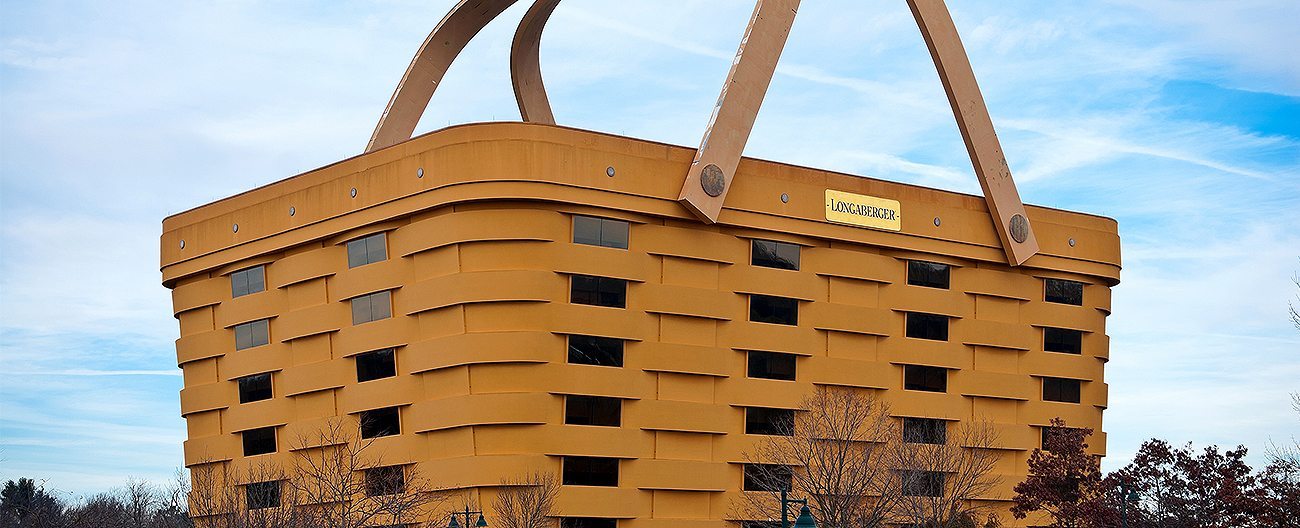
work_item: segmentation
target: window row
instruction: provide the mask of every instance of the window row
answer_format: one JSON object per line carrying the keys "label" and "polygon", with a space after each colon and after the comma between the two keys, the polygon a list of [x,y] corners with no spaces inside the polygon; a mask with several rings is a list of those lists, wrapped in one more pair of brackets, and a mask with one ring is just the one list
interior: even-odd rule
{"label": "window row", "polygon": [[[572,279],[572,303],[623,308],[626,302],[626,280],[574,275]],[[798,326],[799,300],[756,294],[751,294],[749,320],[754,322]],[[570,341],[570,363],[612,364],[621,366],[622,342],[614,339],[593,337],[576,345]],[[942,341],[949,341],[949,316],[908,311],[905,315],[905,335],[909,338]],[[350,299],[353,325],[391,318],[391,292],[383,291]],[[1050,352],[1081,354],[1083,330],[1043,327],[1043,350]],[[235,325],[235,350],[242,350],[269,344],[269,318]],[[581,356],[590,354],[585,360]]]}
{"label": "window row", "polygon": [[[792,243],[754,239],[751,243],[751,264],[755,266],[798,271],[800,267],[800,254],[801,246]],[[949,289],[951,282],[951,265],[942,263],[917,260],[908,260],[907,265],[907,284],[917,286],[940,289]],[[1082,305],[1083,283],[1069,280],[1044,278],[1044,300],[1048,302],[1075,305]]]}
{"label": "window row", "polygon": [[[605,457],[565,456],[562,460],[561,481],[564,486],[618,487],[620,459]],[[793,471],[790,466],[774,464],[744,464],[742,471],[742,490],[760,492],[790,491],[793,486]],[[382,496],[406,493],[405,467],[401,466],[383,466],[362,470],[364,489],[367,496]],[[944,473],[935,471],[901,470],[899,474],[903,496],[941,497],[944,489]],[[250,510],[276,508],[282,506],[283,480],[248,483],[244,485],[246,507]],[[615,519],[569,517],[561,519],[560,526],[564,528],[605,528],[618,526]]]}
{"label": "window row", "polygon": [[[948,369],[941,367],[914,365],[906,365],[904,375],[904,390],[946,393]],[[1041,377],[1042,383],[1042,400],[1052,402],[1081,403],[1081,388],[1082,380],[1069,378]]]}
{"label": "window row", "polygon": [[[629,225],[626,221],[578,215],[573,217],[573,243],[621,249],[628,249]],[[753,239],[751,243],[751,264],[755,266],[799,271],[801,246],[787,242]],[[346,242],[349,269],[387,260],[386,233],[381,232]],[[907,284],[949,290],[951,266],[947,264],[909,259],[907,266]],[[1049,302],[1082,306],[1083,283],[1069,280],[1046,278],[1044,282],[1044,300]],[[265,266],[260,265],[229,274],[233,298],[265,291]]]}
{"label": "window row", "polygon": [[[360,432],[361,440],[397,435],[401,433],[399,407],[390,407],[359,412]],[[277,427],[272,426],[246,430],[240,433],[244,457],[274,453],[280,450],[277,438]]]}
{"label": "window row", "polygon": [[[382,291],[349,299],[353,326],[370,322],[392,318],[391,291]],[[239,324],[234,326],[235,340],[235,350],[242,350],[269,344],[269,319],[261,319]]]}
{"label": "window row", "polygon": [[[621,400],[617,398],[586,396],[567,396],[565,423],[575,425],[599,425],[616,427],[620,425]],[[623,343],[620,339],[574,335],[569,337],[569,362],[575,364],[621,367]],[[751,378],[795,381],[796,356],[790,354],[750,351],[748,355],[747,376]],[[356,378],[359,383],[396,376],[395,350],[390,348],[355,355]],[[920,365],[904,365],[904,390],[947,393],[948,368]],[[1042,400],[1055,402],[1081,403],[1081,379],[1042,377]],[[272,399],[273,395],[272,372],[236,378],[240,404]],[[793,416],[781,414],[777,420],[778,408],[760,411],[751,408],[747,414],[746,429],[747,434],[779,434],[781,420]]]}
{"label": "window row", "polygon": [[[771,492],[790,491],[793,487],[793,470],[790,466],[775,464],[745,464],[743,468],[742,491]],[[909,470],[898,470],[897,474],[900,479],[902,495],[920,497],[939,497],[943,495],[945,480],[945,473],[937,471]]]}
{"label": "window row", "polygon": [[[570,279],[570,303],[615,308],[626,308],[628,280],[588,275],[572,275]],[[799,299],[750,293],[749,298],[749,321],[762,323],[797,326],[799,321]],[[950,316],[908,311],[905,315],[905,335],[910,338],[944,341],[949,339]],[[391,291],[381,291],[350,299],[353,326],[393,317]],[[1081,354],[1082,331],[1057,328],[1044,328],[1044,349],[1053,352]],[[264,319],[235,325],[236,351],[269,344],[269,320]]]}
{"label": "window row", "polygon": [[[346,246],[349,269],[377,262],[387,260],[386,241],[386,233],[378,233],[347,242]],[[265,264],[230,273],[229,277],[231,288],[232,298],[236,298],[266,290],[265,272]]]}
{"label": "window row", "polygon": [[[406,492],[405,468],[401,466],[383,466],[361,470],[365,495],[372,497],[402,494]],[[282,503],[283,481],[252,482],[244,486],[246,507],[250,510],[254,510],[280,507]]]}
{"label": "window row", "polygon": [[[395,350],[390,348],[360,354],[354,357],[357,382],[364,382],[396,376]],[[273,395],[273,374],[268,372],[236,378],[238,393],[239,403],[243,404],[272,399]]]}

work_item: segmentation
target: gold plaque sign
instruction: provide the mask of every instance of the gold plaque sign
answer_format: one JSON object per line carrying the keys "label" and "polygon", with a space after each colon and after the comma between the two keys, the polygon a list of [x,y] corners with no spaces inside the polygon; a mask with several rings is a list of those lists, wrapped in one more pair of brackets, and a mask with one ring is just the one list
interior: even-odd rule
{"label": "gold plaque sign", "polygon": [[825,190],[825,213],[827,221],[884,230],[897,231],[901,230],[901,206],[898,201],[831,190]]}

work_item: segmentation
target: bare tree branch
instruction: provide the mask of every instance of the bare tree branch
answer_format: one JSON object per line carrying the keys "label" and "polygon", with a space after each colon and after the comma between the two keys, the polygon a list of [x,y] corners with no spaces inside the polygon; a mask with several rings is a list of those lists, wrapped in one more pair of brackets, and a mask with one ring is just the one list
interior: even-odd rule
{"label": "bare tree branch", "polygon": [[386,465],[381,454],[374,452],[374,439],[359,439],[344,419],[334,419],[314,432],[298,436],[293,449],[295,464],[287,485],[301,503],[303,520],[313,528],[356,528],[375,525],[396,525],[413,523],[425,509],[446,501],[446,496],[431,489],[429,484],[413,465]]}
{"label": "bare tree branch", "polygon": [[[998,484],[992,473],[999,456],[994,449],[997,439],[993,426],[979,421],[950,427],[943,421],[928,422],[935,430],[923,432],[929,443],[911,443],[903,434],[901,420],[891,416],[888,406],[875,398],[870,390],[839,387],[819,387],[803,401],[792,424],[778,424],[776,435],[765,437],[752,452],[745,455],[748,486],[768,490],[790,489],[796,497],[806,497],[821,527],[868,527],[903,524],[940,528],[975,525],[982,519],[980,501]],[[740,520],[771,520],[779,518],[780,505],[773,493],[746,491],[732,509],[732,518]]]}
{"label": "bare tree branch", "polygon": [[998,440],[996,430],[988,422],[976,421],[957,424],[949,429],[956,429],[955,434],[949,432],[943,442],[938,444],[919,444],[900,442],[893,444],[891,464],[903,490],[898,501],[898,512],[906,523],[938,528],[952,528],[973,524],[986,513],[976,500],[989,498],[988,493],[1000,482],[993,474],[999,455],[994,449]]}
{"label": "bare tree branch", "polygon": [[[883,447],[897,442],[899,433],[886,405],[867,391],[858,389],[818,387],[816,391],[802,402],[793,423],[778,425],[779,434],[765,438],[753,453],[746,453],[749,476],[759,487],[772,490],[786,488],[810,499],[810,506],[824,526],[873,526],[887,520],[898,496],[895,479],[891,478]],[[780,506],[771,493],[746,492],[742,503],[733,506],[733,516],[743,519],[766,520],[779,518]]]}
{"label": "bare tree branch", "polygon": [[557,525],[554,515],[554,502],[559,493],[560,487],[557,479],[552,473],[536,472],[531,474],[503,480],[494,502],[494,510],[497,518],[493,520],[493,525],[505,528],[551,528]]}

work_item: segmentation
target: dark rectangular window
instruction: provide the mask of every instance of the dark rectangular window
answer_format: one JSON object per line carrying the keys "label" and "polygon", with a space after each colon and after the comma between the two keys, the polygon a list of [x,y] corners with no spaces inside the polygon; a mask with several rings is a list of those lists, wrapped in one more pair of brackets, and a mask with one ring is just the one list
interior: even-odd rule
{"label": "dark rectangular window", "polygon": [[361,437],[364,439],[395,435],[400,434],[399,408],[395,407],[385,408],[361,412],[360,421]]}
{"label": "dark rectangular window", "polygon": [[629,223],[625,221],[585,216],[573,216],[573,243],[621,249],[627,249],[629,237]]}
{"label": "dark rectangular window", "polygon": [[1050,278],[1045,280],[1045,301],[1048,302],[1081,306],[1083,303],[1083,294],[1084,284],[1080,282]]}
{"label": "dark rectangular window", "polygon": [[746,407],[746,418],[745,433],[757,435],[792,436],[794,425],[794,411],[789,409],[766,408],[760,407]]}
{"label": "dark rectangular window", "polygon": [[1081,380],[1060,378],[1051,378],[1045,377],[1043,380],[1043,401],[1049,401],[1071,403],[1080,403],[1081,399]]}
{"label": "dark rectangular window", "polygon": [[387,260],[385,232],[372,235],[347,242],[348,263],[349,269],[381,261]]}
{"label": "dark rectangular window", "polygon": [[264,266],[259,266],[235,272],[230,275],[232,291],[232,298],[236,298],[242,296],[263,291],[265,290]]}
{"label": "dark rectangular window", "polygon": [[943,315],[908,312],[906,316],[906,336],[912,338],[943,341],[947,341],[949,332],[949,317]]}
{"label": "dark rectangular window", "polygon": [[911,443],[942,445],[946,443],[946,436],[947,422],[943,420],[923,418],[910,418],[904,418],[903,425],[903,436],[904,442]]}
{"label": "dark rectangular window", "polygon": [[239,391],[239,400],[241,404],[270,399],[272,398],[272,373],[264,373],[255,375],[243,377],[237,379]]}
{"label": "dark rectangular window", "polygon": [[944,490],[944,473],[935,471],[903,470],[899,472],[902,486],[902,495],[914,497],[942,497]]}
{"label": "dark rectangular window", "polygon": [[240,350],[265,345],[269,343],[269,319],[260,320],[239,324],[234,327],[235,337],[235,346],[236,350]]}
{"label": "dark rectangular window", "polygon": [[907,279],[908,284],[932,288],[949,289],[950,285],[950,265],[923,261],[908,261]]}
{"label": "dark rectangular window", "polygon": [[595,486],[618,487],[619,459],[615,458],[572,456],[564,456],[562,466],[562,485]]}
{"label": "dark rectangular window", "polygon": [[390,318],[392,313],[391,306],[391,292],[386,291],[365,295],[351,299],[352,320],[354,325]]}
{"label": "dark rectangular window", "polygon": [[1082,331],[1078,330],[1044,327],[1044,350],[1050,352],[1055,352],[1075,354],[1081,354],[1082,346]]}
{"label": "dark rectangular window", "polygon": [[790,298],[753,294],[750,297],[750,315],[749,320],[756,322],[797,326],[798,322],[798,300]]}
{"label": "dark rectangular window", "polygon": [[794,381],[796,377],[796,356],[791,354],[754,351],[748,351],[748,368],[747,373],[748,377],[755,378]]}
{"label": "dark rectangular window", "polygon": [[571,280],[571,303],[579,304],[618,308],[625,308],[626,298],[627,281],[622,279],[582,275],[572,275]]}
{"label": "dark rectangular window", "polygon": [[1063,432],[1061,427],[1044,426],[1040,428],[1040,448],[1045,451],[1049,451],[1048,445],[1053,441],[1055,435]]}
{"label": "dark rectangular window", "polygon": [[795,244],[764,240],[753,240],[751,247],[751,264],[757,266],[790,270],[799,270],[800,264],[800,246]]}
{"label": "dark rectangular window", "polygon": [[590,396],[568,395],[566,399],[565,410],[565,424],[574,425],[617,427],[621,426],[621,416],[622,400],[617,398]]}
{"label": "dark rectangular window", "polygon": [[404,467],[400,466],[386,466],[368,469],[364,470],[364,482],[367,496],[376,496],[393,495],[405,493]]}
{"label": "dark rectangular window", "polygon": [[244,456],[252,456],[277,452],[276,435],[275,427],[258,428],[241,432]]}
{"label": "dark rectangular window", "polygon": [[578,364],[615,367],[623,367],[624,340],[614,338],[577,335],[569,335],[568,340],[568,363]]}
{"label": "dark rectangular window", "polygon": [[560,528],[617,528],[617,519],[599,518],[566,517],[560,519]]}
{"label": "dark rectangular window", "polygon": [[789,466],[770,464],[745,464],[743,468],[743,479],[742,490],[750,491],[778,492],[783,490],[790,491],[792,487],[793,472]]}
{"label": "dark rectangular window", "polygon": [[947,369],[938,367],[911,365],[905,365],[905,390],[913,390],[935,392],[947,392]]}
{"label": "dark rectangular window", "polygon": [[281,482],[277,481],[264,482],[250,483],[245,485],[245,492],[246,506],[248,510],[275,508],[281,506]]}
{"label": "dark rectangular window", "polygon": [[392,348],[360,354],[355,357],[358,382],[363,382],[396,376],[395,352]]}

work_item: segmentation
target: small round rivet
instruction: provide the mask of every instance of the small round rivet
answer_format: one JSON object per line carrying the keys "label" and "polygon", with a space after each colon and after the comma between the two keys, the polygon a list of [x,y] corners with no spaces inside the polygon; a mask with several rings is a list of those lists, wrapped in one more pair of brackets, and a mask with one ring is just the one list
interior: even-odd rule
{"label": "small round rivet", "polygon": [[355,187],[350,189],[350,196],[354,198],[357,196],[357,190]]}
{"label": "small round rivet", "polygon": [[710,164],[702,169],[700,177],[700,184],[702,188],[710,197],[719,197],[725,189],[726,183],[722,170],[714,164]]}
{"label": "small round rivet", "polygon": [[1010,233],[1013,240],[1018,243],[1024,243],[1027,239],[1029,232],[1029,225],[1027,220],[1023,215],[1017,214],[1011,218],[1009,223]]}
{"label": "small round rivet", "polygon": [[788,203],[789,201],[789,195],[786,193],[782,193],[780,197],[782,203]]}
{"label": "small round rivet", "polygon": [[292,206],[289,209],[289,214],[290,216],[294,216],[296,213],[296,208]]}
{"label": "small round rivet", "polygon": [[180,240],[179,245],[180,249],[184,249],[185,247],[185,242],[184,240]]}
{"label": "small round rivet", "polygon": [[1071,237],[1068,241],[1070,247],[1075,247],[1076,245],[1076,240],[1072,238]]}
{"label": "small round rivet", "polygon": [[238,232],[239,228],[239,225],[237,224],[232,224],[232,231],[234,232]]}
{"label": "small round rivet", "polygon": [[424,176],[424,169],[422,168],[417,168],[416,175],[417,173],[417,178],[423,178]]}
{"label": "small round rivet", "polygon": [[938,228],[941,224],[941,218],[939,217],[935,217],[933,221],[934,225]]}
{"label": "small round rivet", "polygon": [[606,172],[607,176],[611,177],[615,177],[616,172],[615,168],[611,166],[608,166]]}

